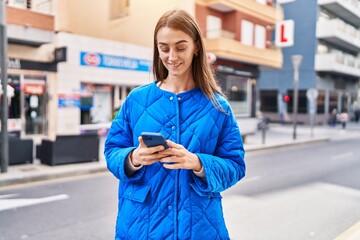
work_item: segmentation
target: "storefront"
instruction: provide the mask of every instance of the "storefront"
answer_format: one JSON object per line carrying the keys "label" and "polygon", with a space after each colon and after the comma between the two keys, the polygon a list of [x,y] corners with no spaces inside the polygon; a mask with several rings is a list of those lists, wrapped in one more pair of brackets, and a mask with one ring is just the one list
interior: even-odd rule
{"label": "storefront", "polygon": [[94,132],[101,134],[105,134],[110,125],[113,118],[132,89],[138,86],[148,83],[152,81],[151,70],[152,49],[119,42],[88,37],[65,33],[58,33],[57,38],[58,46],[65,47],[67,52],[67,57],[66,61],[58,64],[57,81],[56,87],[58,96],[57,135],[81,134],[85,133]]}
{"label": "storefront", "polygon": [[249,65],[221,59],[217,59],[214,65],[215,66],[217,79],[222,89],[226,95],[236,116],[239,117],[256,117],[256,80],[258,76],[258,70],[256,66]]}
{"label": "storefront", "polygon": [[49,100],[48,83],[55,75],[56,69],[56,65],[52,63],[48,63],[31,61],[15,58],[9,58],[8,73],[8,85],[14,90],[14,94],[9,100],[9,111],[8,128],[9,132],[18,132],[22,137],[29,138],[40,139],[48,135],[49,124],[48,119],[48,104]]}

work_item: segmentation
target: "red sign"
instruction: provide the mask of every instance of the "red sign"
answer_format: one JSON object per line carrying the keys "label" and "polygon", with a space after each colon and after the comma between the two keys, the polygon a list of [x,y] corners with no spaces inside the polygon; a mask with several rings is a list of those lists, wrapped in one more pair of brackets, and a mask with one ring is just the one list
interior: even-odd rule
{"label": "red sign", "polygon": [[100,56],[98,54],[94,53],[86,53],[84,56],[84,61],[87,65],[92,66],[98,66],[100,64],[101,60]]}
{"label": "red sign", "polygon": [[25,94],[38,95],[42,95],[44,92],[44,87],[45,89],[44,85],[27,84],[25,85],[24,86],[24,92]]}

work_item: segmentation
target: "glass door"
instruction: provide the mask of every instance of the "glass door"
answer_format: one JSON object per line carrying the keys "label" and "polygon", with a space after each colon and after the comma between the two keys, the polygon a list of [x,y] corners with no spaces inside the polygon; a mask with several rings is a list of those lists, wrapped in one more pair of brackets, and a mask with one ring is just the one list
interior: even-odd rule
{"label": "glass door", "polygon": [[45,112],[46,107],[45,80],[45,76],[33,76],[25,75],[24,78],[23,90],[24,102],[24,109],[25,131],[25,135],[42,134],[46,133],[45,125],[46,119],[46,110]]}

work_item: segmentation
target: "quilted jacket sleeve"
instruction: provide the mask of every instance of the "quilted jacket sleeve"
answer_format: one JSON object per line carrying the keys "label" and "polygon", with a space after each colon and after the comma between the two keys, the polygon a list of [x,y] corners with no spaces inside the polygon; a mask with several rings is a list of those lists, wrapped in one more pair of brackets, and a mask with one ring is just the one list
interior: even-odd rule
{"label": "quilted jacket sleeve", "polygon": [[113,121],[106,140],[104,153],[106,158],[107,163],[107,167],[119,180],[124,182],[129,181],[136,181],[140,179],[144,172],[144,168],[138,170],[135,174],[130,177],[126,175],[125,170],[126,161],[128,154],[136,148],[133,143],[132,130],[131,130],[128,116],[129,112],[128,109],[130,100],[126,100],[123,105],[121,109]]}
{"label": "quilted jacket sleeve", "polygon": [[198,156],[204,168],[206,179],[206,181],[204,181],[194,175],[195,184],[192,184],[194,189],[199,193],[206,195],[210,195],[221,192],[234,185],[245,176],[245,171],[246,169],[244,159],[245,154],[242,140],[236,119],[231,111],[226,115],[222,130],[220,132],[217,145],[213,155],[201,153],[197,153]]}

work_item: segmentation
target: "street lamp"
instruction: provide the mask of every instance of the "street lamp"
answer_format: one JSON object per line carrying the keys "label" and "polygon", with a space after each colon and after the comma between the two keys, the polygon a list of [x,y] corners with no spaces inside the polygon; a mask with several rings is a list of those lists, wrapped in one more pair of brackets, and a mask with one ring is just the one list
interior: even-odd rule
{"label": "street lamp", "polygon": [[298,95],[299,77],[299,67],[303,58],[302,55],[292,55],[291,57],[294,69],[294,88],[293,107],[293,138],[295,141],[296,137],[297,117],[298,109]]}

